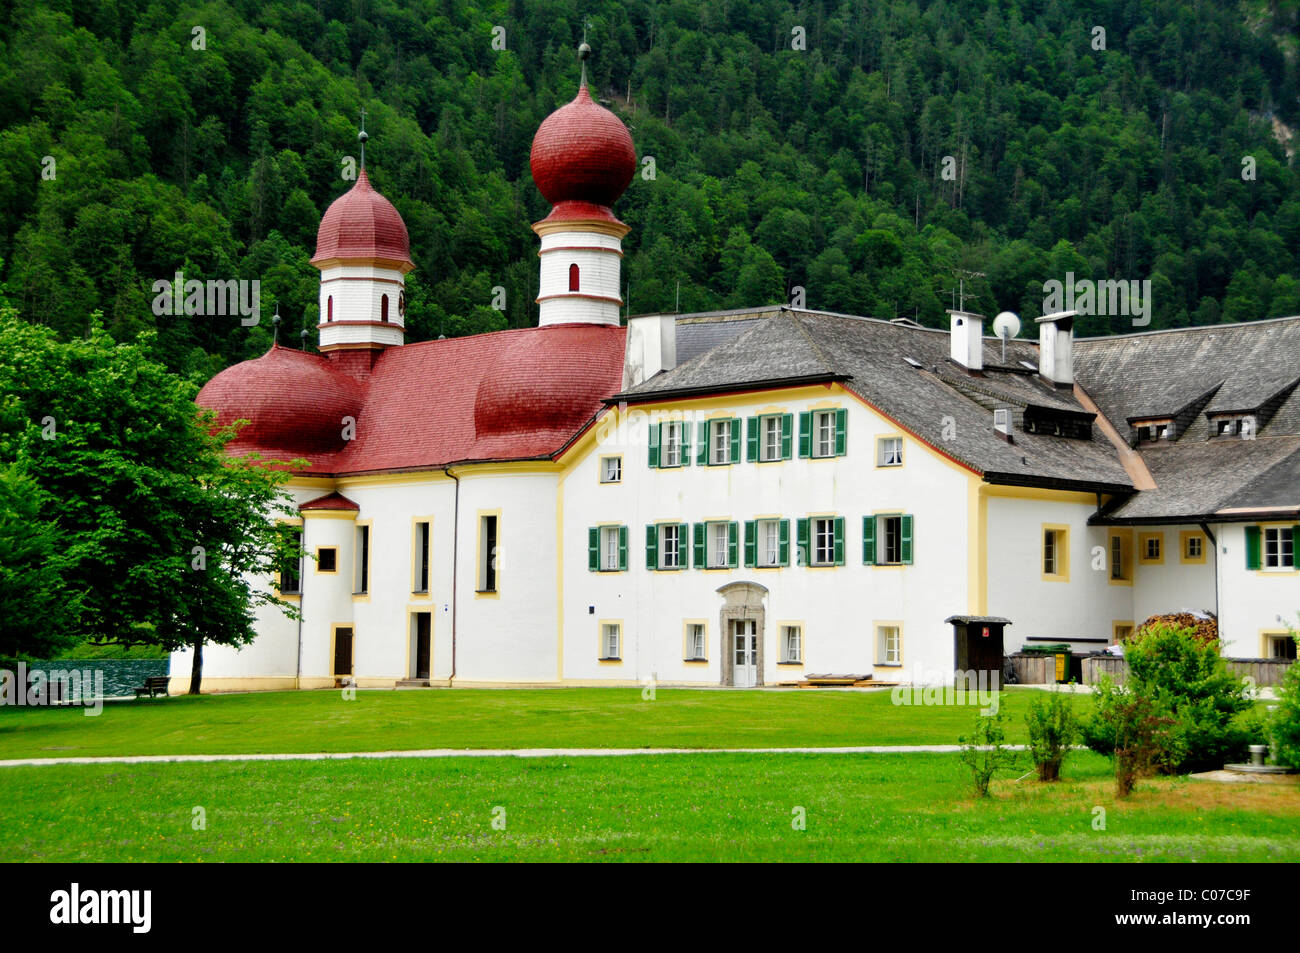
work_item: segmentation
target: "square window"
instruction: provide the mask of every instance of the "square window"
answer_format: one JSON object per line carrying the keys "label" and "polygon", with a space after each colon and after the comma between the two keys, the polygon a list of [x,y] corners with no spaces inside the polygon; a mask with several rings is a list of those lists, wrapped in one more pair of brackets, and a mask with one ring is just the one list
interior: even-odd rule
{"label": "square window", "polygon": [[773,415],[761,418],[760,449],[760,461],[767,462],[778,460],[782,458],[782,417]]}
{"label": "square window", "polygon": [[901,466],[903,462],[903,439],[899,437],[881,437],[877,441],[878,455],[877,465],[881,467]]}
{"label": "square window", "polygon": [[1295,638],[1289,634],[1274,634],[1267,637],[1268,658],[1287,659],[1293,661],[1297,659],[1297,643]]}
{"label": "square window", "polygon": [[676,569],[681,567],[681,549],[680,524],[662,524],[660,528],[659,551],[659,568],[664,569]]}
{"label": "square window", "polygon": [[619,660],[621,649],[621,625],[617,623],[602,623],[602,638],[601,642],[602,652],[601,659],[606,660]]}
{"label": "square window", "polygon": [[876,663],[882,665],[901,665],[901,634],[900,627],[896,625],[878,625],[876,629]]}
{"label": "square window", "polygon": [[602,458],[600,483],[617,483],[621,482],[621,478],[622,460],[621,456],[611,456]]}
{"label": "square window", "polygon": [[781,626],[780,651],[780,662],[789,664],[790,663],[802,663],[802,635],[801,626],[793,625]]}
{"label": "square window", "polygon": [[1289,569],[1294,568],[1294,544],[1292,530],[1288,527],[1269,527],[1264,529],[1264,567],[1272,569]]}
{"label": "square window", "polygon": [[819,411],[814,414],[814,438],[813,457],[830,457],[835,455],[836,415],[835,411]]}
{"label": "square window", "polygon": [[317,571],[321,573],[333,573],[337,572],[337,547],[321,547],[317,549]]}
{"label": "square window", "polygon": [[709,433],[711,438],[710,461],[712,465],[724,465],[732,462],[730,458],[731,446],[731,431],[733,420],[714,420],[709,423]]}
{"label": "square window", "polygon": [[705,625],[701,623],[688,623],[686,634],[686,661],[705,660]]}

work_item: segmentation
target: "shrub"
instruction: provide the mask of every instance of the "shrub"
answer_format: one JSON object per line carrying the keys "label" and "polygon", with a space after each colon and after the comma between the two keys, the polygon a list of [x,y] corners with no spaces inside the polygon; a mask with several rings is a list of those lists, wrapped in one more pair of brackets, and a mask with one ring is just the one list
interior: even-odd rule
{"label": "shrub", "polygon": [[1029,736],[1029,748],[1040,781],[1048,782],[1059,780],[1061,766],[1078,736],[1078,721],[1068,697],[1063,693],[1054,690],[1045,697],[1041,695],[1034,698],[1025,717]]}
{"label": "shrub", "polygon": [[1177,750],[1177,743],[1171,736],[1174,719],[1161,713],[1157,706],[1147,697],[1127,691],[1114,699],[1108,712],[1113,724],[1115,744],[1114,753],[1117,798],[1125,798],[1132,792],[1138,778],[1151,774],[1158,761],[1172,750]]}
{"label": "shrub", "polygon": [[1300,768],[1300,662],[1293,662],[1286,672],[1277,690],[1278,704],[1272,714],[1269,726],[1276,759],[1280,764]]}
{"label": "shrub", "polygon": [[1002,726],[1002,713],[991,716],[978,716],[972,737],[961,736],[958,740],[962,744],[961,759],[972,771],[974,789],[977,797],[988,797],[991,781],[998,770],[1016,763],[1015,753],[1004,746],[1005,732]]}

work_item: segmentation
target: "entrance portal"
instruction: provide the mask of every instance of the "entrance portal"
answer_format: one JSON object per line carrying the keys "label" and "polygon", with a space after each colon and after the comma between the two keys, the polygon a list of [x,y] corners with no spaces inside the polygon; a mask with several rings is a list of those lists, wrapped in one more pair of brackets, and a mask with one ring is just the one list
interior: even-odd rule
{"label": "entrance portal", "polygon": [[725,599],[720,614],[720,656],[722,660],[721,684],[738,687],[754,687],[763,685],[765,628],[765,615],[764,600],[768,590],[759,584],[750,582],[735,582],[720,587],[717,591]]}
{"label": "entrance portal", "polygon": [[756,621],[750,620],[733,620],[732,626],[733,670],[733,683],[735,687],[749,688],[757,686],[757,646]]}

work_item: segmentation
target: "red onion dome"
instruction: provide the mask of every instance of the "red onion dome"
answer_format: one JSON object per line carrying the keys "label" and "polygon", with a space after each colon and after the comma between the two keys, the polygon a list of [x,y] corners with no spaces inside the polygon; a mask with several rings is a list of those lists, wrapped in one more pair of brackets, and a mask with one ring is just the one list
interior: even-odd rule
{"label": "red onion dome", "polygon": [[411,264],[409,236],[403,220],[393,205],[371,186],[366,172],[363,167],[353,187],[333,202],[326,211],[319,226],[317,248],[312,263],[333,259],[376,259]]}
{"label": "red onion dome", "polygon": [[584,83],[574,100],[550,114],[539,127],[532,144],[530,162],[533,178],[540,192],[552,206],[567,202],[583,202],[605,207],[612,206],[627,188],[635,172],[636,158],[631,136],[624,124],[610,111],[592,100]]}
{"label": "red onion dome", "polygon": [[363,398],[362,388],[355,380],[333,369],[326,358],[276,346],[259,358],[230,366],[211,379],[199,392],[195,403],[216,413],[219,426],[243,419],[248,421],[227,446],[228,451],[237,455],[255,451],[272,458],[313,457],[343,449],[345,443],[342,437],[344,416],[358,417]]}

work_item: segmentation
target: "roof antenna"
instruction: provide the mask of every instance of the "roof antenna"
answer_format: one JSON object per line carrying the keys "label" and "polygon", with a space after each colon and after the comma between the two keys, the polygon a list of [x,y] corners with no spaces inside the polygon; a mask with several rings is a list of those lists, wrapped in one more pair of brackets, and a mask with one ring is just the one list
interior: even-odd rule
{"label": "roof antenna", "polygon": [[361,109],[361,126],[357,138],[360,144],[360,165],[363,172],[366,168],[365,151],[365,145],[369,137],[365,130],[365,123],[366,111],[363,105]]}
{"label": "roof antenna", "polygon": [[278,302],[277,304],[276,311],[272,318],[273,332],[273,347],[278,346],[278,339],[279,329],[281,322],[281,318],[278,309]]}
{"label": "roof antenna", "polygon": [[578,53],[581,63],[581,78],[580,87],[587,87],[587,76],[586,61],[589,57],[591,53],[591,48],[587,42],[587,32],[589,21],[584,17],[583,40],[578,49]]}

